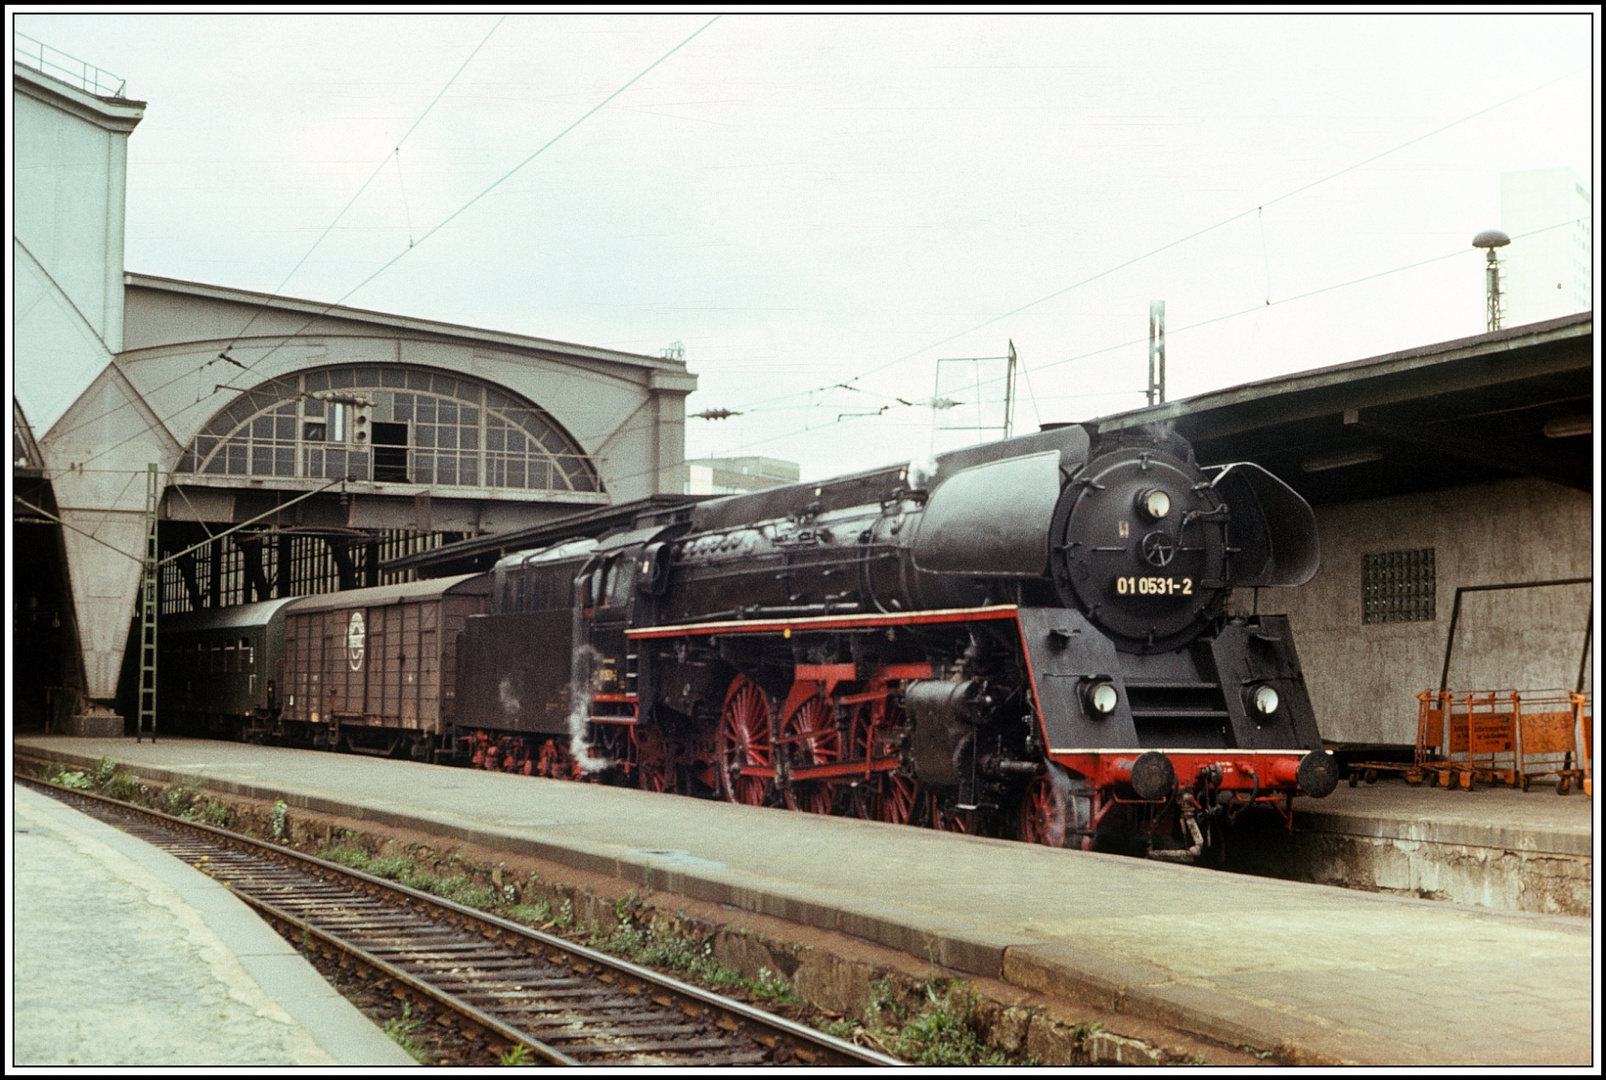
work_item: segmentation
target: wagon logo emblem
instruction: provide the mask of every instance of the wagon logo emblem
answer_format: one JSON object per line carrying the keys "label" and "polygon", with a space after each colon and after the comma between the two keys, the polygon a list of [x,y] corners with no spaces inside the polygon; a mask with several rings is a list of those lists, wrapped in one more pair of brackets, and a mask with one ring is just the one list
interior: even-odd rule
{"label": "wagon logo emblem", "polygon": [[1175,543],[1169,535],[1162,531],[1157,530],[1146,535],[1141,542],[1141,555],[1151,565],[1158,568],[1163,568],[1171,562],[1176,552]]}
{"label": "wagon logo emblem", "polygon": [[359,611],[353,611],[348,625],[347,646],[348,659],[351,670],[361,671],[365,654],[366,631],[363,614]]}

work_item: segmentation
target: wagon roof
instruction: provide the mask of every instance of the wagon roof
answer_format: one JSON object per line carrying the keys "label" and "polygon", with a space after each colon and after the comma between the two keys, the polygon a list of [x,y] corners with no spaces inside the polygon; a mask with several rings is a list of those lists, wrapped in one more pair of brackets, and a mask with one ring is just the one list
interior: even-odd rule
{"label": "wagon roof", "polygon": [[159,619],[159,629],[164,632],[186,632],[254,627],[266,625],[285,607],[298,598],[283,598],[199,611],[165,615]]}
{"label": "wagon roof", "polygon": [[490,591],[487,575],[476,573],[316,595],[297,599],[291,614],[315,611],[381,606],[402,601],[425,601],[449,595],[486,595]]}

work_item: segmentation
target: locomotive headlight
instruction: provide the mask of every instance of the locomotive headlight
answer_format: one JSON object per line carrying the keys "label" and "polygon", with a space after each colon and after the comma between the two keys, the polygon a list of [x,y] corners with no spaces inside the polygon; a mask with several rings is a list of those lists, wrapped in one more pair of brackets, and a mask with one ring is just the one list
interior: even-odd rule
{"label": "locomotive headlight", "polygon": [[1101,716],[1106,716],[1114,712],[1119,702],[1119,694],[1115,686],[1109,681],[1100,680],[1092,683],[1086,688],[1086,700],[1093,712]]}
{"label": "locomotive headlight", "polygon": [[1278,710],[1280,703],[1280,697],[1277,691],[1271,686],[1262,684],[1252,689],[1250,693],[1250,701],[1253,708],[1259,715],[1269,717]]}
{"label": "locomotive headlight", "polygon": [[1149,489],[1140,493],[1137,500],[1139,511],[1152,520],[1160,520],[1167,516],[1171,507],[1170,495],[1162,489]]}

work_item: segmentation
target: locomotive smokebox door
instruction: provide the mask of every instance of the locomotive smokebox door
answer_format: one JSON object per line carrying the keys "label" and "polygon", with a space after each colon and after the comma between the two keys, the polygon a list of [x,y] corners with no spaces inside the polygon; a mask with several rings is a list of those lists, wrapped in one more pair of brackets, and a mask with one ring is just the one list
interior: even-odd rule
{"label": "locomotive smokebox door", "polygon": [[1192,641],[1211,624],[1228,590],[1226,529],[1231,513],[1211,487],[1198,483],[1198,472],[1186,460],[1151,447],[1125,447],[1096,458],[1067,488],[1055,512],[1050,534],[1053,556],[1052,577],[1063,604],[1080,609],[1115,639],[1117,649],[1129,652],[1165,652]]}

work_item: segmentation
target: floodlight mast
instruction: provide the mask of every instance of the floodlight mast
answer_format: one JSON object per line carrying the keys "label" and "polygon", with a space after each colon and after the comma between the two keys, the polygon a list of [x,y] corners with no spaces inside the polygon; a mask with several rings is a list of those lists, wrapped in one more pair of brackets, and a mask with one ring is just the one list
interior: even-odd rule
{"label": "floodlight mast", "polygon": [[1476,235],[1472,241],[1473,247],[1486,249],[1487,321],[1487,330],[1491,332],[1501,328],[1502,313],[1500,301],[1501,295],[1497,249],[1510,243],[1510,236],[1498,230],[1485,230]]}

